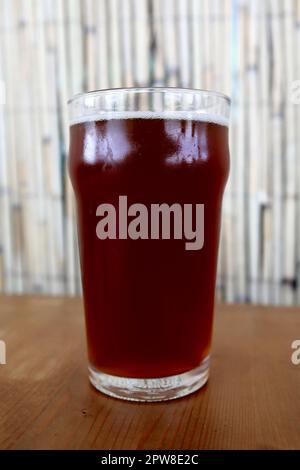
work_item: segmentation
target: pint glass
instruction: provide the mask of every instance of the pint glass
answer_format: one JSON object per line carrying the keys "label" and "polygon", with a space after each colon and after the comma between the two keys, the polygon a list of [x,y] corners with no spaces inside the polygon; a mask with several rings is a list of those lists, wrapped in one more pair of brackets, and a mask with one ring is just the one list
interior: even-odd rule
{"label": "pint glass", "polygon": [[205,384],[208,378],[213,319],[214,298],[222,197],[229,170],[228,125],[230,103],[228,97],[212,91],[171,88],[133,88],[102,90],[77,95],[69,102],[70,120],[70,142],[69,171],[76,198],[78,232],[88,351],[90,381],[100,391],[118,398],[142,401],[158,401],[176,398],[195,391]]}

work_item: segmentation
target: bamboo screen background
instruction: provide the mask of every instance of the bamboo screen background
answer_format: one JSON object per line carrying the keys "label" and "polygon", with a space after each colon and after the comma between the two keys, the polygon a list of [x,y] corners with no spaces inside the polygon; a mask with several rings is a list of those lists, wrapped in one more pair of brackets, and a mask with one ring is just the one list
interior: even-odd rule
{"label": "bamboo screen background", "polygon": [[157,85],[193,87],[216,89],[231,95],[233,101],[230,138],[231,154],[231,176],[225,193],[217,291],[219,296],[228,301],[245,301],[267,303],[300,303],[300,206],[299,197],[300,105],[293,93],[295,81],[300,79],[300,1],[294,0],[80,0],[0,0],[0,73],[2,102],[0,109],[0,289],[7,293],[31,292],[74,295],[80,291],[76,233],[71,189],[65,169],[68,144],[67,99],[77,92],[96,88]]}

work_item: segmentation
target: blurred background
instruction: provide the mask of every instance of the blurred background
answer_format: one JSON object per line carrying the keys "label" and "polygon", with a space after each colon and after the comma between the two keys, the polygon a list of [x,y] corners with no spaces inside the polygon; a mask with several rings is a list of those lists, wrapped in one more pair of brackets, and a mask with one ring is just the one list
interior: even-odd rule
{"label": "blurred background", "polygon": [[68,121],[67,100],[76,93],[99,88],[141,86],[178,86],[213,89],[224,92],[232,97],[232,110],[230,134],[231,172],[224,199],[217,291],[218,298],[232,302],[300,304],[300,164],[300,0],[0,0],[0,291],[7,293],[34,293],[60,295],[74,295],[80,293],[80,280],[72,190],[66,171],[68,143]]}

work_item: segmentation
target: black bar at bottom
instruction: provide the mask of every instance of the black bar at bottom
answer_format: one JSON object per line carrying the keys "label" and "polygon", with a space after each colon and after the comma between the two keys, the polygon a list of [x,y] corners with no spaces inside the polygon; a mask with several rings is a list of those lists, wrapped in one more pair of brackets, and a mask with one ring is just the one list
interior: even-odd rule
{"label": "black bar at bottom", "polygon": [[221,468],[230,465],[245,465],[249,466],[258,464],[281,464],[285,465],[296,462],[300,463],[300,451],[263,450],[245,451],[234,451],[216,450],[210,451],[188,450],[152,450],[134,451],[98,450],[86,451],[82,450],[66,451],[52,451],[48,450],[44,451],[16,450],[18,451],[4,450],[0,452],[0,467],[6,463],[14,463],[22,465],[29,463],[41,465],[72,464],[90,466],[87,468],[108,468],[108,466],[118,465],[124,468],[136,468],[147,465],[151,468],[152,465],[165,466],[169,466],[180,465],[184,468],[192,468],[196,466],[209,467],[213,466]]}

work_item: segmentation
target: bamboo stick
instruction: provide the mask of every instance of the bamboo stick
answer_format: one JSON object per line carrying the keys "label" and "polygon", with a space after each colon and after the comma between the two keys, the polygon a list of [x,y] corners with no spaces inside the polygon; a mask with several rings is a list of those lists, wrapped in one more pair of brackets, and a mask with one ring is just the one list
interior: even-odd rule
{"label": "bamboo stick", "polygon": [[189,34],[187,17],[188,11],[188,6],[186,0],[178,0],[176,12],[178,27],[177,33],[180,39],[179,44],[179,52],[178,59],[180,75],[180,86],[188,88],[190,85],[191,78],[190,75],[190,56],[189,52],[190,48],[189,39]]}
{"label": "bamboo stick", "polygon": [[270,4],[271,10],[271,32],[272,36],[274,60],[273,79],[271,116],[272,138],[270,143],[272,150],[272,170],[271,174],[272,202],[272,251],[275,255],[272,259],[272,277],[273,289],[271,299],[271,303],[280,303],[281,299],[281,291],[280,287],[281,283],[282,255],[282,231],[284,221],[282,207],[282,194],[283,190],[282,185],[282,117],[281,111],[282,109],[282,103],[283,69],[281,43],[282,43],[282,34],[281,23],[279,18],[280,12],[280,3],[276,0]]}
{"label": "bamboo stick", "polygon": [[240,5],[238,13],[239,20],[237,33],[238,59],[238,65],[236,71],[235,93],[233,97],[236,101],[236,105],[239,111],[237,115],[233,117],[234,120],[232,132],[235,137],[235,147],[232,148],[232,162],[231,169],[235,195],[234,206],[236,217],[234,230],[235,236],[232,237],[232,253],[235,253],[235,265],[236,274],[234,278],[235,283],[234,290],[237,289],[237,295],[235,300],[241,300],[245,301],[249,298],[247,284],[249,277],[247,270],[248,263],[247,254],[248,248],[246,234],[246,218],[247,210],[245,202],[246,192],[245,183],[245,175],[247,175],[246,157],[247,151],[246,133],[247,123],[247,116],[245,104],[246,100],[244,85],[245,61],[247,44],[246,37],[242,32],[248,28],[245,6]]}
{"label": "bamboo stick", "polygon": [[10,163],[8,157],[10,150],[8,138],[9,133],[8,129],[10,122],[10,116],[11,110],[8,108],[11,106],[10,97],[8,93],[7,85],[10,79],[8,67],[6,65],[6,46],[9,38],[8,37],[6,28],[7,16],[7,12],[6,5],[4,5],[4,12],[0,19],[0,26],[2,33],[0,36],[0,76],[2,93],[1,98],[3,101],[0,105],[0,175],[1,191],[2,197],[0,198],[1,202],[1,222],[0,226],[1,254],[1,292],[13,293],[13,282],[11,273],[12,261],[12,241],[10,219],[10,190],[9,167]]}
{"label": "bamboo stick", "polygon": [[[295,146],[297,157],[295,169],[296,189],[296,218],[295,229],[296,233],[295,238],[296,245],[295,250],[295,265],[296,276],[295,280],[296,294],[294,298],[295,299],[295,303],[300,304],[300,245],[299,241],[300,239],[300,196],[299,192],[300,184],[300,170],[299,159],[300,137],[300,133],[296,131]],[[293,47],[297,48],[300,43],[300,1],[294,3],[294,23],[293,27],[294,35]],[[295,120],[295,127],[298,131],[300,127],[300,104],[298,100],[298,103],[293,103]],[[300,61],[299,54],[295,54],[294,63],[294,76],[294,80],[299,80],[300,74]],[[299,87],[298,92],[299,94]]]}
{"label": "bamboo stick", "polygon": [[[82,91],[85,86],[85,72],[82,49],[81,50],[82,39],[82,29],[81,4],[78,0],[67,0],[65,13],[68,26],[67,31],[67,45],[69,69],[69,98],[77,93]],[[77,254],[78,249],[73,191],[68,177],[66,174],[65,193],[65,210],[66,240],[65,244],[67,251],[67,275],[68,293],[75,294],[80,287],[79,278],[79,266]]]}
{"label": "bamboo stick", "polygon": [[293,81],[297,78],[296,64],[291,54],[285,54],[284,51],[288,51],[293,50],[293,43],[295,31],[295,27],[293,21],[293,4],[286,0],[284,5],[284,45],[283,55],[285,62],[284,66],[285,74],[285,83],[283,93],[287,95],[284,101],[285,130],[284,149],[283,147],[285,187],[283,205],[283,213],[285,216],[283,239],[283,260],[282,279],[285,284],[284,286],[283,301],[286,305],[294,303],[294,288],[296,280],[296,224],[297,198],[296,191],[297,185],[295,168],[297,167],[296,140],[296,122],[295,107],[290,98],[288,91]]}
{"label": "bamboo stick", "polygon": [[178,49],[177,45],[179,41],[179,38],[176,34],[176,15],[175,4],[173,0],[165,0],[163,3],[163,13],[164,27],[162,31],[164,47],[168,52],[166,55],[166,65],[165,84],[169,86],[174,86],[174,87],[178,85],[178,74],[179,70],[178,57]]}
{"label": "bamboo stick", "polygon": [[[17,5],[13,2],[4,2],[3,9],[4,29],[6,30],[5,43],[5,60],[7,72],[6,83],[7,99],[7,103],[11,110],[7,115],[7,135],[9,160],[8,173],[10,197],[10,204],[9,208],[10,214],[11,259],[10,272],[12,290],[17,293],[21,293],[23,289],[22,264],[22,232],[20,204],[18,168],[18,157],[22,151],[20,144],[20,140],[15,138],[15,129],[18,129],[20,114],[15,112],[19,105],[22,106],[21,101],[23,98],[22,91],[16,82],[15,75],[15,71],[17,68],[17,45],[16,40],[12,41],[9,33],[17,23]],[[22,86],[22,76],[20,83]]]}
{"label": "bamboo stick", "polygon": [[135,82],[136,86],[147,86],[149,78],[148,58],[149,42],[149,30],[147,26],[148,22],[147,0],[133,0],[133,10],[134,14],[133,33],[134,31],[133,43],[135,46],[134,62],[135,68]]}
{"label": "bamboo stick", "polygon": [[123,62],[122,71],[122,82],[123,86],[129,87],[134,86],[134,64],[133,49],[134,35],[132,31],[133,27],[132,18],[133,20],[132,2],[129,0],[124,0],[121,4],[120,31],[120,42],[121,54]]}
{"label": "bamboo stick", "polygon": [[203,15],[201,13],[201,3],[197,0],[192,0],[192,33],[193,55],[192,59],[193,61],[193,69],[192,86],[195,88],[200,88],[205,86],[202,83],[202,60],[203,54],[202,50],[203,46],[202,41],[203,19]]}
{"label": "bamboo stick", "polygon": [[166,70],[165,59],[166,53],[165,46],[163,38],[163,25],[162,6],[162,2],[159,0],[152,0],[151,4],[151,8],[153,16],[153,30],[155,41],[155,43],[151,46],[155,47],[151,59],[154,63],[152,64],[153,70],[152,85],[163,86],[166,82]]}

